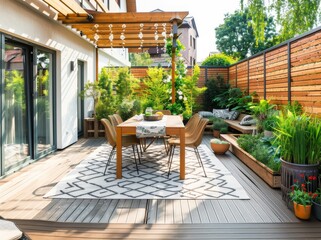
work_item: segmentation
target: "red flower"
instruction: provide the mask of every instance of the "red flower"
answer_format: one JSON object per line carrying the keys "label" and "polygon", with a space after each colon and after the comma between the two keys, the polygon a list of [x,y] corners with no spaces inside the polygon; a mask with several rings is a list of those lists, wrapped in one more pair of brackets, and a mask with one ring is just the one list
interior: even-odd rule
{"label": "red flower", "polygon": [[313,176],[309,176],[308,179],[310,181],[312,181],[313,180]]}
{"label": "red flower", "polygon": [[313,193],[311,192],[307,193],[310,195],[308,196],[312,196]]}
{"label": "red flower", "polygon": [[302,188],[305,188],[306,186],[303,182],[301,185]]}
{"label": "red flower", "polygon": [[317,192],[316,194],[315,192],[312,196],[313,200],[314,199],[319,196],[318,195]]}
{"label": "red flower", "polygon": [[306,176],[302,173],[298,175],[302,178],[303,178]]}
{"label": "red flower", "polygon": [[314,175],[312,180],[317,180],[317,177],[315,176]]}
{"label": "red flower", "polygon": [[296,179],[294,179],[294,183],[297,183],[299,181]]}

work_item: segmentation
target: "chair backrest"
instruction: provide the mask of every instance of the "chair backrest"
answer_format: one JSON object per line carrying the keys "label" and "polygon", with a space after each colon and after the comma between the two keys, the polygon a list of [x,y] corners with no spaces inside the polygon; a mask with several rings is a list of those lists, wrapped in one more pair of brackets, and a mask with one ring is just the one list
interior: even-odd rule
{"label": "chair backrest", "polygon": [[107,141],[112,147],[116,146],[116,133],[115,129],[107,119],[101,119],[101,121],[105,129],[105,137]]}
{"label": "chair backrest", "polygon": [[185,127],[185,132],[189,132],[187,133],[192,134],[195,130],[197,126],[201,119],[201,116],[197,113],[195,114],[190,118]]}
{"label": "chair backrest", "polygon": [[115,115],[108,115],[109,118],[111,123],[114,128],[118,125],[118,123],[115,117],[113,116]]}
{"label": "chair backrest", "polygon": [[193,144],[196,148],[197,147],[201,144],[205,128],[209,121],[208,119],[204,118],[202,118],[198,124],[197,127],[197,131],[194,132],[196,133],[194,133],[192,138],[196,139],[195,140]]}
{"label": "chair backrest", "polygon": [[155,114],[157,112],[161,112],[165,115],[171,115],[171,111],[169,110],[153,110],[153,114]]}
{"label": "chair backrest", "polygon": [[117,125],[122,123],[123,121],[123,120],[119,114],[113,114],[114,118],[116,119]]}

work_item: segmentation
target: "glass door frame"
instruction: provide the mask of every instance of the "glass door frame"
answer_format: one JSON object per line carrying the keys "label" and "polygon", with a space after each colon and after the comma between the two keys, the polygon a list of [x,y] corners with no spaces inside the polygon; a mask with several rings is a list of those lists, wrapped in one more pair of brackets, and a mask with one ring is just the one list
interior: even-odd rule
{"label": "glass door frame", "polygon": [[[56,149],[56,86],[55,82],[56,78],[56,55],[54,51],[38,46],[33,46],[33,74],[32,78],[33,86],[30,86],[30,91],[32,91],[32,94],[29,92],[30,97],[32,98],[31,102],[32,110],[32,116],[33,121],[32,126],[32,154],[32,158],[36,160],[52,152]],[[35,106],[34,102],[35,96],[34,88],[36,83],[37,73],[37,56],[38,50],[39,50],[50,53],[52,57],[52,61],[51,66],[52,70],[51,75],[52,73],[52,80],[51,84],[52,92],[52,120],[53,128],[52,133],[53,131],[52,142],[53,140],[52,147],[49,149],[45,150],[40,153],[37,152],[37,144],[34,144],[38,142],[37,137],[38,137],[36,124],[37,124],[36,114],[35,110]]]}
{"label": "glass door frame", "polygon": [[[85,66],[85,62],[80,60],[78,60],[77,65],[77,72],[78,70],[77,76],[77,87],[79,92],[77,92],[78,96],[77,98],[80,103],[80,113],[81,114],[77,113],[77,118],[80,116],[81,120],[81,131],[78,131],[78,137],[83,136],[84,132],[84,99],[79,96],[80,91],[82,91],[84,90]],[[79,103],[77,101],[77,109]],[[80,77],[80,79],[78,79],[79,75]],[[78,122],[79,119],[77,119],[77,122]]]}
{"label": "glass door frame", "polygon": [[[27,125],[29,130],[28,139],[28,146],[30,154],[17,168],[23,167],[25,162],[35,161],[57,149],[57,122],[56,115],[57,117],[56,104],[56,66],[56,52],[52,50],[36,45],[0,32],[0,84],[4,87],[4,80],[5,70],[4,66],[5,46],[6,40],[16,45],[28,50],[26,54],[25,73],[26,107]],[[52,97],[51,101],[52,107],[52,120],[53,132],[52,140],[53,140],[51,148],[40,153],[41,154],[36,154],[36,137],[37,137],[35,124],[36,122],[34,107],[33,103],[34,93],[33,85],[35,81],[35,77],[37,76],[37,49],[50,53],[52,57],[52,80],[51,84],[52,90]],[[0,122],[0,178],[8,173],[5,171],[4,154],[4,122],[2,116]],[[2,87],[0,90],[1,97],[0,98],[0,112],[1,116],[4,110],[4,90]]]}

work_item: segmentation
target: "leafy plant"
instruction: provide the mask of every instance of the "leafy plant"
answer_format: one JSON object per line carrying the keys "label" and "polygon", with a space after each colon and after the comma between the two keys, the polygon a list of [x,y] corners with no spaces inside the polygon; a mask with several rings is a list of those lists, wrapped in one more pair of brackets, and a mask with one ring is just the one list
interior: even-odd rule
{"label": "leafy plant", "polygon": [[223,132],[227,133],[228,125],[223,119],[219,118],[212,118],[213,124],[212,126],[213,130],[217,130],[221,132],[221,133],[225,133]]}
{"label": "leafy plant", "polygon": [[252,95],[253,97],[256,93],[255,92],[250,95],[248,95],[239,88],[231,88],[224,92],[213,99],[213,101],[217,103],[221,108],[228,108],[231,110],[248,113],[250,110],[248,103],[253,101],[252,100]]}
{"label": "leafy plant", "polygon": [[205,85],[207,89],[206,90],[204,93],[204,110],[212,111],[213,108],[217,109],[220,108],[219,103],[213,100],[215,97],[227,91],[230,87],[230,85],[225,82],[224,78],[220,75],[218,75],[217,78],[212,78],[206,81]]}
{"label": "leafy plant", "polygon": [[219,144],[229,144],[229,142],[225,141],[215,138],[214,138],[210,140],[210,143]]}
{"label": "leafy plant", "polygon": [[[257,120],[257,126],[258,132],[262,132],[263,130],[263,123],[268,117],[268,116],[272,114],[272,112],[276,105],[272,104],[270,104],[270,100],[261,99],[259,102],[260,103],[254,103],[252,102],[248,103],[250,109],[252,113]],[[271,120],[273,120],[272,117]]]}
{"label": "leafy plant", "polygon": [[85,98],[85,97],[92,98],[94,103],[94,115],[96,115],[96,107],[100,98],[102,89],[99,85],[98,81],[94,81],[96,82],[87,82],[84,87],[84,90],[80,92],[80,97]]}
{"label": "leafy plant", "polygon": [[208,57],[203,61],[201,65],[204,66],[208,66],[223,67],[227,67],[236,62],[236,60],[229,56],[222,53],[217,53],[219,54],[214,54]]}
{"label": "leafy plant", "polygon": [[255,135],[255,136],[247,134],[242,134],[237,140],[238,145],[243,149],[250,154],[256,159],[264,164],[271,169],[276,172],[280,171],[281,164],[279,156],[278,151],[271,143],[272,139],[270,138],[262,137],[261,134]]}
{"label": "leafy plant", "polygon": [[124,67],[126,68],[118,68],[117,75],[117,79],[115,82],[117,104],[123,103],[124,99],[131,100],[133,97],[135,90],[139,88],[138,84],[139,80],[134,77],[130,72],[128,68]]}
{"label": "leafy plant", "polygon": [[[297,178],[294,184],[292,186],[292,190],[289,194],[291,201],[305,206],[308,205],[312,205],[312,200],[316,198],[319,195],[316,193],[312,193],[309,189],[312,184],[312,182],[317,180],[317,177],[315,176],[309,176],[307,180],[303,183],[301,183]],[[304,176],[305,175],[301,176],[304,177]]]}
{"label": "leafy plant", "polygon": [[140,102],[137,100],[127,100],[125,99],[118,107],[118,112],[120,116],[121,116],[124,121],[128,119],[138,113],[140,113],[141,108],[140,107]]}
{"label": "leafy plant", "polygon": [[143,110],[147,107],[151,107],[154,109],[163,110],[166,105],[168,104],[170,92],[170,85],[169,87],[170,80],[168,76],[168,73],[162,68],[149,68],[147,71],[148,79],[143,80],[144,88],[142,94],[141,101],[142,99]]}
{"label": "leafy plant", "polygon": [[288,104],[284,106],[283,112],[287,113],[289,111],[295,114],[295,115],[299,115],[303,114],[303,110],[302,105],[297,101],[292,102],[294,103],[289,102]]}
{"label": "leafy plant", "polygon": [[278,112],[276,111],[272,111],[274,112],[269,113],[264,121],[263,120],[262,126],[264,130],[270,131],[274,131],[274,129],[277,125],[278,118],[277,116]]}
{"label": "leafy plant", "polygon": [[320,161],[321,157],[321,124],[320,119],[315,118],[308,116],[305,114],[299,115],[299,116],[289,111],[286,113],[281,113],[274,133],[276,137],[276,142],[279,146],[281,155],[285,161],[292,163],[301,164],[316,164]]}

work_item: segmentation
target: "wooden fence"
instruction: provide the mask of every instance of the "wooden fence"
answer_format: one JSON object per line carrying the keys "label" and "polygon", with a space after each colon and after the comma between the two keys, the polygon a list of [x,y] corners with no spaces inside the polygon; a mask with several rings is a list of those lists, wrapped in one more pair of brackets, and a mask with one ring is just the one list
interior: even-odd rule
{"label": "wooden fence", "polygon": [[305,111],[316,114],[321,114],[321,27],[276,46],[235,64],[229,67],[229,83],[234,87],[238,87],[250,93],[255,91],[258,95],[260,99],[268,99],[277,104],[286,104],[290,101],[297,101],[303,106]]}
{"label": "wooden fence", "polygon": [[[201,67],[201,71],[198,86],[203,88],[207,79],[214,78],[220,75],[234,87],[238,87],[250,93],[257,92],[259,99],[268,99],[277,104],[284,105],[289,102],[298,101],[303,107],[305,111],[316,114],[321,115],[321,27],[318,28],[287,41],[241,61],[227,68],[207,67]],[[136,78],[145,78],[147,67],[132,67],[131,71]],[[200,105],[204,102],[202,96],[197,100]],[[191,67],[187,73],[191,75]]]}

